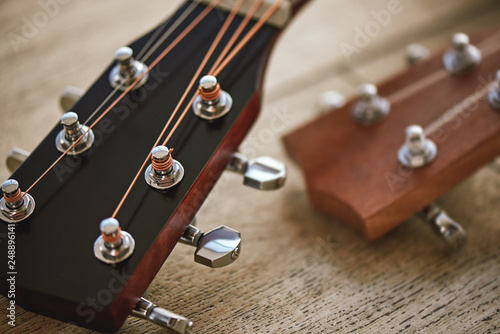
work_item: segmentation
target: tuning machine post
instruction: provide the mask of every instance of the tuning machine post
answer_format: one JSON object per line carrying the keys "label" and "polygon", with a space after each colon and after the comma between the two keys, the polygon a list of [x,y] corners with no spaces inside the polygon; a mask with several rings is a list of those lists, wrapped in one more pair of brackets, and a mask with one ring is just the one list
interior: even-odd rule
{"label": "tuning machine post", "polygon": [[464,247],[467,241],[467,235],[465,231],[461,226],[461,225],[454,220],[440,207],[435,203],[433,203],[426,207],[422,212],[426,220],[431,226],[434,231],[454,250],[459,250]]}
{"label": "tuning machine post", "polygon": [[413,43],[409,45],[408,45],[406,49],[406,60],[409,67],[413,66],[420,62],[424,61],[430,57],[430,53],[429,49],[422,45],[417,43]]}
{"label": "tuning machine post", "polygon": [[376,86],[372,84],[364,84],[358,87],[358,93],[359,99],[354,105],[351,111],[351,117],[358,123],[365,126],[375,125],[387,117],[390,111],[390,104],[388,100],[383,97],[378,95],[378,90]]}
{"label": "tuning machine post", "polygon": [[412,125],[406,128],[406,143],[399,149],[398,156],[399,162],[403,165],[410,168],[418,168],[426,166],[434,160],[437,154],[437,147],[433,141],[425,137],[422,127],[416,125]]}
{"label": "tuning machine post", "polygon": [[74,86],[68,85],[63,90],[60,96],[60,101],[59,99],[61,109],[64,113],[69,112],[72,108],[80,99],[84,94],[85,91],[82,89]]}
{"label": "tuning machine post", "polygon": [[146,182],[152,187],[159,190],[166,190],[178,184],[182,179],[184,175],[184,168],[178,161],[172,158],[172,153],[173,149],[161,145],[154,148],[151,153],[151,160],[152,162],[147,168],[144,175]]}
{"label": "tuning machine post", "polygon": [[94,133],[89,127],[80,124],[79,119],[77,114],[73,112],[66,112],[61,118],[61,124],[63,125],[63,129],[57,135],[55,144],[58,150],[63,153],[67,151],[67,155],[77,155],[90,149],[94,142]]}
{"label": "tuning machine post", "polygon": [[192,105],[193,112],[199,117],[206,120],[212,121],[222,117],[230,111],[233,103],[231,96],[226,91],[222,90],[217,80],[217,78],[211,75],[206,75],[200,79],[199,86],[199,93]]}
{"label": "tuning machine post", "polygon": [[317,106],[318,104],[318,110],[320,114],[325,114],[332,111],[342,108],[346,103],[346,99],[343,95],[336,91],[330,90],[322,93],[318,99]]}
{"label": "tuning machine post", "polygon": [[9,153],[6,159],[6,165],[9,171],[12,173],[17,170],[24,161],[29,157],[30,153],[30,152],[24,150],[17,147],[13,147]]}
{"label": "tuning machine post", "polygon": [[286,181],[287,171],[285,164],[275,159],[264,156],[249,160],[245,156],[237,152],[233,154],[233,155],[231,160],[226,167],[229,170],[244,175],[243,184],[258,190],[273,190],[281,188]]}
{"label": "tuning machine post", "polygon": [[480,50],[470,43],[468,35],[461,33],[456,33],[451,40],[451,48],[443,55],[443,64],[447,71],[453,74],[460,74],[468,71],[478,66],[481,62],[482,57]]}
{"label": "tuning machine post", "polygon": [[115,59],[118,64],[112,69],[109,75],[109,80],[110,84],[113,88],[117,88],[122,91],[126,90],[131,84],[138,80],[139,80],[132,89],[133,90],[140,88],[142,86],[147,82],[149,75],[147,66],[143,63],[133,58],[133,50],[129,47],[120,47],[115,54]]}
{"label": "tuning machine post", "polygon": [[159,307],[150,301],[144,298],[140,298],[140,300],[132,311],[132,316],[146,320],[159,326],[167,329],[174,333],[183,334],[192,334],[193,323],[191,320]]}
{"label": "tuning machine post", "polygon": [[113,218],[108,218],[101,221],[100,226],[101,235],[96,240],[94,244],[94,254],[97,259],[107,264],[117,264],[125,260],[131,256],[135,248],[135,241],[131,235],[127,232],[122,230],[117,219]]}
{"label": "tuning machine post", "polygon": [[498,72],[497,70],[495,84],[490,93],[489,94],[489,102],[492,108],[498,110],[500,110],[500,69]]}
{"label": "tuning machine post", "polygon": [[13,179],[9,179],[2,184],[1,189],[4,197],[0,199],[0,219],[8,223],[17,223],[29,217],[34,212],[35,206],[35,202],[32,196],[29,194],[21,192],[18,182]]}
{"label": "tuning machine post", "polygon": [[237,231],[225,226],[221,226],[207,232],[203,232],[191,224],[187,226],[185,231],[179,242],[195,247],[196,249],[194,256],[195,263],[196,262],[212,268],[217,268],[226,266],[234,262],[239,257],[241,249],[241,234]]}

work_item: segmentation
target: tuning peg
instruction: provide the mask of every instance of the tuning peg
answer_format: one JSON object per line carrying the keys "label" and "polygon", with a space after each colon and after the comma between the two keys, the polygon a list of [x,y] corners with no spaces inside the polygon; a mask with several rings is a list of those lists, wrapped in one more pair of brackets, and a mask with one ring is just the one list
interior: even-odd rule
{"label": "tuning peg", "polygon": [[61,124],[63,125],[63,129],[58,134],[56,138],[56,148],[63,153],[70,149],[67,153],[69,155],[77,155],[91,148],[94,142],[94,133],[89,127],[80,124],[77,113],[71,112],[66,112],[61,118]]}
{"label": "tuning peg", "polygon": [[406,60],[409,66],[412,66],[424,60],[429,58],[430,54],[430,53],[429,49],[428,49],[422,45],[417,43],[413,43],[409,45],[408,45],[406,49]]}
{"label": "tuning peg", "polygon": [[110,71],[109,80],[110,84],[113,88],[117,88],[123,92],[127,87],[138,79],[141,78],[139,82],[134,86],[133,90],[138,89],[146,83],[149,75],[147,66],[143,63],[134,59],[132,49],[128,47],[120,47],[115,54],[115,59],[118,64]]}
{"label": "tuning peg", "polygon": [[243,183],[248,186],[260,190],[274,190],[282,187],[286,180],[287,172],[285,164],[273,158],[263,156],[249,160],[246,157],[239,153],[234,153],[231,160],[226,168],[231,171],[244,175],[244,179]]}
{"label": "tuning peg", "polygon": [[71,110],[71,109],[79,100],[84,94],[85,91],[82,89],[74,86],[68,85],[63,90],[60,97],[60,105],[62,109],[65,113]]}
{"label": "tuning peg", "polygon": [[239,257],[241,248],[241,236],[239,232],[225,226],[221,226],[204,233],[192,225],[189,224],[180,240],[181,243],[187,244],[196,247],[194,258],[196,262],[212,268],[217,268],[226,266],[232,263]]}
{"label": "tuning peg", "polygon": [[173,150],[161,145],[154,148],[151,153],[151,159],[152,163],[148,167],[144,175],[147,183],[152,187],[159,190],[165,190],[174,186],[180,182],[184,175],[184,168],[178,161],[173,159],[171,154]]}
{"label": "tuning peg", "polygon": [[131,315],[138,318],[143,319],[162,327],[179,334],[191,334],[192,332],[193,322],[186,318],[159,307],[153,303],[144,298],[141,298],[138,303],[132,311]]}
{"label": "tuning peg", "polygon": [[8,155],[6,159],[6,165],[9,171],[12,173],[19,168],[20,165],[29,157],[30,153],[30,152],[24,150],[16,147],[12,148]]}
{"label": "tuning peg", "polygon": [[419,125],[412,125],[406,128],[406,143],[399,149],[398,156],[399,162],[406,167],[415,168],[424,167],[433,161],[437,154],[437,147],[433,141],[425,137],[423,130]]}
{"label": "tuning peg", "polygon": [[491,107],[495,109],[500,110],[500,71],[497,71],[496,76],[496,81],[495,85],[489,94],[489,100]]}
{"label": "tuning peg", "polygon": [[3,196],[0,200],[0,219],[8,223],[17,223],[29,217],[34,212],[35,206],[35,202],[33,198],[30,194],[22,192],[18,183],[15,179],[10,179],[1,184],[1,189]]}
{"label": "tuning peg", "polygon": [[433,203],[424,209],[423,212],[427,221],[431,224],[431,226],[436,233],[441,236],[452,249],[457,250],[461,249],[465,245],[467,241],[467,236],[465,230],[457,222],[450,218],[446,212],[435,203]]}
{"label": "tuning peg", "polygon": [[338,92],[331,90],[325,92],[321,94],[318,100],[318,109],[321,114],[325,114],[328,112],[342,108],[346,104],[346,100],[344,96]]}
{"label": "tuning peg", "polygon": [[479,65],[481,61],[481,51],[474,46],[470,44],[469,38],[466,34],[462,33],[458,33],[453,36],[451,42],[452,46],[451,49],[446,52],[443,57],[443,62],[445,67],[449,72],[453,74],[457,74],[465,72]]}
{"label": "tuning peg", "polygon": [[378,91],[376,86],[372,84],[363,84],[358,89],[359,100],[355,103],[351,112],[351,115],[354,120],[362,125],[368,126],[369,125],[373,125],[381,121],[386,118],[390,111],[390,104],[388,100],[378,95]]}
{"label": "tuning peg", "polygon": [[101,235],[96,240],[94,244],[94,254],[96,258],[105,263],[110,264],[117,264],[127,259],[133,254],[135,247],[135,241],[131,235],[127,232],[122,230],[117,219],[113,218],[107,218],[100,222]]}
{"label": "tuning peg", "polygon": [[231,109],[233,103],[232,98],[227,92],[221,89],[216,77],[210,75],[206,75],[200,79],[198,93],[198,95],[192,105],[193,111],[197,116],[206,120],[215,120],[227,114]]}

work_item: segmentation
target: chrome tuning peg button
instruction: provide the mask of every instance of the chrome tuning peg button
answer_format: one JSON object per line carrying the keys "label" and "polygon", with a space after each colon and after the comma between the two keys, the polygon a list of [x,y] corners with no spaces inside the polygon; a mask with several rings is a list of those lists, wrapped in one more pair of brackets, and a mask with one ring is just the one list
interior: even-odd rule
{"label": "chrome tuning peg button", "polygon": [[132,90],[138,89],[146,83],[149,75],[147,66],[143,63],[134,59],[133,56],[133,50],[128,47],[120,47],[115,54],[115,59],[118,64],[110,71],[109,80],[111,86],[120,90],[123,91],[130,85],[136,81],[139,80],[133,88]]}
{"label": "chrome tuning peg button", "polygon": [[246,157],[239,153],[234,153],[227,167],[228,170],[242,174],[244,177],[243,184],[259,190],[273,190],[281,188],[285,183],[287,175],[287,170],[285,164],[275,159],[264,156],[249,160]]}
{"label": "chrome tuning peg button", "polygon": [[6,159],[6,165],[9,171],[12,173],[19,168],[20,165],[29,157],[30,153],[30,152],[24,150],[16,147],[12,148],[8,155]]}
{"label": "chrome tuning peg button", "polygon": [[463,33],[458,33],[453,36],[451,42],[452,45],[451,49],[446,52],[443,57],[443,63],[447,71],[453,74],[457,74],[465,72],[478,66],[481,62],[481,51],[474,46],[470,44],[469,37]]}
{"label": "chrome tuning peg button", "polygon": [[354,105],[351,112],[352,118],[359,124],[367,126],[377,124],[387,117],[390,111],[390,104],[388,100],[378,95],[377,87],[372,84],[363,84],[358,89],[359,100]]}
{"label": "chrome tuning peg button", "polygon": [[179,242],[196,247],[195,255],[194,258],[196,262],[212,268],[217,268],[226,266],[232,263],[239,257],[241,249],[241,234],[237,231],[225,226],[221,226],[204,233],[192,225],[188,225],[184,234],[181,238]]}
{"label": "chrome tuning peg button", "polygon": [[406,167],[415,168],[424,167],[433,161],[437,154],[437,148],[434,142],[426,138],[422,128],[416,125],[413,125],[406,128],[406,143],[399,149],[398,156],[399,162]]}
{"label": "chrome tuning peg button", "polygon": [[325,92],[319,97],[318,104],[318,109],[321,114],[325,114],[332,111],[342,108],[346,104],[346,100],[344,96],[338,92],[330,90]]}
{"label": "chrome tuning peg button", "polygon": [[75,105],[84,94],[84,90],[80,88],[68,85],[69,86],[66,86],[61,94],[60,99],[60,105],[63,111],[66,112],[70,111],[73,106]]}
{"label": "chrome tuning peg button", "polygon": [[500,69],[496,74],[496,81],[494,86],[489,94],[489,102],[492,108],[497,109],[495,110],[500,110]]}
{"label": "chrome tuning peg button", "polygon": [[67,153],[69,155],[77,155],[91,148],[94,142],[94,132],[86,126],[80,124],[77,113],[71,112],[66,112],[61,119],[61,124],[63,125],[64,129],[60,131],[56,138],[56,146],[59,151],[63,153],[70,149]]}
{"label": "chrome tuning peg button", "polygon": [[454,250],[458,250],[464,247],[467,241],[467,236],[465,231],[457,222],[450,218],[446,212],[436,204],[434,203],[424,209],[423,212],[427,221],[431,224],[431,226],[435,232],[443,238],[450,247]]}
{"label": "chrome tuning peg button", "polygon": [[430,52],[427,48],[420,44],[414,43],[411,44],[406,47],[406,59],[408,66],[412,66],[424,60],[428,59],[430,55]]}
{"label": "chrome tuning peg button", "polygon": [[199,86],[199,93],[192,105],[193,111],[197,116],[206,120],[215,120],[227,114],[231,109],[233,102],[231,96],[226,92],[221,89],[220,85],[215,77],[210,75],[206,75],[200,79]]}
{"label": "chrome tuning peg button", "polygon": [[178,184],[182,179],[184,175],[184,168],[178,161],[173,159],[171,154],[173,150],[168,148],[165,146],[157,146],[152,150],[151,155],[152,164],[149,165],[144,174],[146,182],[152,187],[159,190],[166,190]]}
{"label": "chrome tuning peg button", "polygon": [[21,192],[18,182],[13,179],[9,179],[2,184],[1,189],[4,197],[0,199],[0,219],[9,223],[17,223],[29,217],[33,212],[35,208],[35,202],[32,195]]}
{"label": "chrome tuning peg button", "polygon": [[114,218],[108,218],[101,221],[100,226],[101,235],[96,240],[94,244],[94,256],[101,261],[108,264],[116,264],[125,260],[131,256],[135,248],[135,241],[129,233],[121,230],[118,220]]}
{"label": "chrome tuning peg button", "polygon": [[146,320],[172,332],[180,334],[192,334],[193,322],[186,318],[159,307],[153,303],[144,298],[141,298],[133,310],[131,315],[138,318]]}

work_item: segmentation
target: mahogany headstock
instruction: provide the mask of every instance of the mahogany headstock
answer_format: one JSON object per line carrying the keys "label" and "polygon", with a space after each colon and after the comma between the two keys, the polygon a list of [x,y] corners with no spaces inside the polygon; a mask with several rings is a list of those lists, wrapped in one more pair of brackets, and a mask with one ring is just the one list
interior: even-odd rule
{"label": "mahogany headstock", "polygon": [[[378,88],[379,94],[391,102],[391,112],[379,125],[363,126],[353,121],[351,111],[356,99],[352,100],[344,107],[321,117],[287,135],[284,140],[287,151],[299,164],[304,173],[310,199],[314,207],[320,211],[339,217],[352,225],[370,239],[378,238],[431,203],[474,172],[500,154],[500,111],[492,109],[488,101],[488,87],[495,79],[495,74],[500,68],[500,32],[478,34],[470,40],[482,51],[483,57],[480,66],[465,74],[451,75],[443,67],[443,53],[436,55],[430,59],[383,83]],[[448,111],[444,123],[430,130],[428,137],[436,143],[438,151],[436,159],[427,166],[416,169],[404,167],[398,160],[398,151],[405,141],[405,128],[413,124],[419,125],[426,129]],[[460,110],[459,114],[451,114],[450,110]]]}

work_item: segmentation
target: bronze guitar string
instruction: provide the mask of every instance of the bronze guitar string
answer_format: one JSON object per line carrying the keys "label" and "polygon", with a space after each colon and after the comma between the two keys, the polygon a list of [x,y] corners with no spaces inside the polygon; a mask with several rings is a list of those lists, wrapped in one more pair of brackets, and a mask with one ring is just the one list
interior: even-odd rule
{"label": "bronze guitar string", "polygon": [[138,54],[136,58],[143,62],[149,59],[152,53],[156,51],[160,46],[186,19],[193,11],[198,5],[195,1],[187,8],[186,8],[176,21],[172,25],[156,42],[150,49],[150,47],[153,43],[160,33],[171,20],[168,20],[158,28],[141,50]]}
{"label": "bronze guitar string", "polygon": [[211,74],[216,77],[233,59],[250,40],[262,27],[271,17],[279,8],[286,0],[278,0],[269,8],[259,20],[245,36],[238,44],[229,55],[217,69]]}
{"label": "bronze guitar string", "polygon": [[117,103],[123,99],[138,83],[152,69],[190,32],[208,15],[210,11],[214,9],[221,0],[213,0],[191,23],[188,27],[186,27],[183,31],[153,62],[144,73],[135,80],[130,86],[126,88],[114,102],[100,115],[78,139],[50,165],[44,173],[27,189],[23,195],[23,198],[30,191],[53,169],[56,164],[60,162],[62,158],[66,156],[69,151],[74,148],[89,131],[99,123],[99,121],[107,115],[111,109],[115,107]]}
{"label": "bronze guitar string", "polygon": [[[239,0],[237,4],[233,8],[230,14],[219,31],[217,35],[197,70],[174,110],[153,146],[153,148],[157,146],[160,143],[161,139],[167,130],[186,98],[189,92],[196,82],[203,69],[209,60],[227,30],[235,17],[244,0]],[[151,158],[151,151],[150,151],[122,198],[116,208],[111,217],[115,219],[117,215],[138,179]],[[189,107],[192,102],[190,102]]]}
{"label": "bronze guitar string", "polygon": [[[212,75],[217,76],[230,62],[241,50],[260,29],[267,21],[279,8],[286,0],[278,0],[271,6],[257,22],[254,26],[243,38],[234,49],[231,53],[217,69]],[[189,104],[188,104],[176,123],[165,140],[164,139],[163,145],[166,145],[175,132],[177,128],[190,109],[192,104],[199,93],[197,91],[193,96]]]}
{"label": "bronze guitar string", "polygon": [[232,47],[236,41],[240,36],[244,30],[263,2],[265,0],[256,0],[251,7],[241,23],[240,24],[231,38],[228,42],[216,61],[214,63],[212,67],[208,73],[210,74],[218,67]]}
{"label": "bronze guitar string", "polygon": [[[229,57],[225,60],[223,64],[218,67],[216,73],[219,74],[241,50],[279,8],[286,0],[279,0],[271,6],[259,20],[256,24],[245,36],[242,40],[231,53]],[[157,146],[162,137],[169,125],[172,119],[177,112],[188,93],[194,84],[206,63],[215,49],[216,45],[216,41],[221,39],[224,33],[221,29],[213,44],[199,68],[196,75],[193,78],[189,86],[186,90],[182,98],[158,139],[153,148]],[[115,219],[117,215],[131,191],[151,157],[151,153],[150,152],[136,175],[111,217]],[[192,104],[199,93],[197,91],[193,96],[164,141],[162,145],[166,145],[190,109]],[[226,21],[227,22],[234,12],[236,16],[237,11],[234,7],[230,15]],[[245,16],[250,18],[254,15],[249,16],[250,12]]]}
{"label": "bronze guitar string", "polygon": [[[139,52],[136,58],[141,62],[144,63],[148,60],[152,53],[156,51],[159,47],[179,26],[189,15],[196,7],[197,3],[193,2],[188,8],[184,10],[182,14],[172,25],[168,30],[164,32],[162,36],[157,41],[149,50],[149,48],[160,34],[168,23],[171,21],[167,19],[161,26],[157,28],[153,34]],[[119,83],[107,97],[85,121],[83,124],[85,127],[99,112],[117,92],[121,89],[125,82]],[[144,57],[141,56],[145,53]]]}
{"label": "bronze guitar string", "polygon": [[160,160],[153,157],[152,160],[152,165],[153,169],[160,171],[167,171],[172,167],[173,163],[173,159],[171,154],[173,150],[174,149],[170,149],[168,153],[169,153],[167,158],[163,160]]}
{"label": "bronze guitar string", "polygon": [[8,195],[4,193],[3,196],[6,202],[9,203],[16,203],[23,198],[23,195],[20,189],[18,188],[16,192],[14,194],[10,195],[10,194]]}

